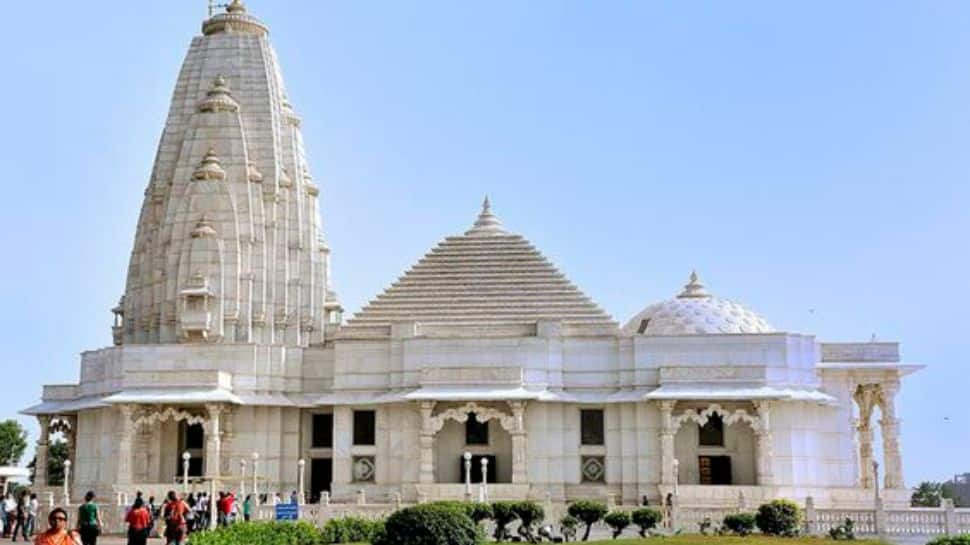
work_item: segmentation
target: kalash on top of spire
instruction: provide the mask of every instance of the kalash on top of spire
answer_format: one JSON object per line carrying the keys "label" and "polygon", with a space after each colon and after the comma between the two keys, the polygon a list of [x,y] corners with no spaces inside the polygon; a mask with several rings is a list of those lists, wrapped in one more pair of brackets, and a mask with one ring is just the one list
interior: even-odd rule
{"label": "kalash on top of spire", "polygon": [[[268,38],[268,27],[250,13],[241,0],[235,0],[202,23],[202,35],[193,39],[179,75],[139,219],[124,296],[116,310],[114,344],[221,343],[251,343],[302,346],[324,342],[339,321],[340,308],[330,287],[329,250],[323,238],[319,209],[319,188],[313,182],[304,150],[300,121],[289,102],[277,58]],[[207,236],[193,236],[204,223]]]}

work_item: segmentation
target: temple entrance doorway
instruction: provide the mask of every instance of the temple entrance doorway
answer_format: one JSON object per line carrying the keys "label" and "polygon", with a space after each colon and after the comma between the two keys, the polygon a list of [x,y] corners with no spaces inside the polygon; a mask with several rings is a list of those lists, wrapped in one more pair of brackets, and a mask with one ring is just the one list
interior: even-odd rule
{"label": "temple entrance doorway", "polygon": [[188,473],[189,477],[200,477],[203,475],[204,461],[205,433],[202,424],[195,423],[191,424],[185,421],[178,422],[179,438],[179,447],[176,464],[177,472],[176,477],[181,478],[183,471],[183,453],[188,452],[190,456],[189,461]]}
{"label": "temple entrance doorway", "polygon": [[312,458],[310,466],[310,483],[311,487],[310,494],[310,503],[318,503],[323,491],[331,492],[332,474],[332,458]]}

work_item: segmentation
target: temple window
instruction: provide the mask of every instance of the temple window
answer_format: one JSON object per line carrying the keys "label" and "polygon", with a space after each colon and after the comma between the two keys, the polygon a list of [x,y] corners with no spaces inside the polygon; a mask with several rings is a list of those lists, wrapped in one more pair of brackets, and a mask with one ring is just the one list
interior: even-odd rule
{"label": "temple window", "polygon": [[466,445],[489,445],[489,431],[487,422],[479,422],[476,418],[475,413],[470,413],[465,424]]}
{"label": "temple window", "polygon": [[333,414],[315,414],[312,418],[312,433],[311,444],[312,448],[332,448],[333,444]]}
{"label": "temple window", "polygon": [[581,415],[581,445],[605,445],[604,420],[604,413],[602,409],[585,409],[580,411]]}
{"label": "temple window", "polygon": [[363,410],[361,411],[354,411],[353,426],[353,445],[375,445],[376,431],[376,413],[372,410]]}
{"label": "temple window", "polygon": [[706,424],[700,426],[699,433],[699,446],[713,446],[724,447],[724,436],[723,421],[720,415],[715,414],[710,416]]}

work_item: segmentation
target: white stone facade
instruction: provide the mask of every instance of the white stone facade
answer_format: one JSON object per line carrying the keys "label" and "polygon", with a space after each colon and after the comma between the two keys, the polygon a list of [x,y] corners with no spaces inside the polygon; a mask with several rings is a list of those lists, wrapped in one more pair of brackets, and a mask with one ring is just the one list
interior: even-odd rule
{"label": "white stone facade", "polygon": [[303,489],[309,498],[326,489],[336,501],[353,501],[361,492],[378,503],[467,496],[463,453],[492,458],[488,498],[529,498],[556,501],[595,496],[624,504],[664,501],[671,494],[685,505],[736,505],[739,495],[753,503],[773,497],[813,497],[820,506],[844,508],[871,503],[874,489],[872,430],[881,425],[885,456],[881,466],[888,502],[905,500],[895,399],[902,377],[919,367],[901,364],[896,343],[823,344],[810,335],[779,331],[744,306],[709,295],[695,274],[679,296],[647,307],[621,328],[521,236],[507,232],[486,202],[471,230],[443,240],[397,282],[345,323],[330,284],[329,255],[319,219],[319,188],[312,183],[300,133],[301,122],[289,104],[267,28],[237,0],[203,24],[203,36],[194,39],[178,80],[136,233],[125,294],[115,313],[114,346],[82,354],[80,383],[45,387],[42,402],[24,412],[39,417],[38,480],[44,484],[48,435],[62,431],[72,445],[74,492],[125,493],[171,489],[185,471],[244,493]]}

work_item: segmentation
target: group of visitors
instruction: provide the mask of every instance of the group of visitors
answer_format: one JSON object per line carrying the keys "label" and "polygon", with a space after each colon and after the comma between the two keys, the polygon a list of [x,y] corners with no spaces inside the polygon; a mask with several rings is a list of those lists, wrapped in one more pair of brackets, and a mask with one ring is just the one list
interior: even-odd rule
{"label": "group of visitors", "polygon": [[[252,519],[255,503],[252,495],[247,495],[241,505],[232,491],[220,492],[214,501],[216,513],[211,512],[212,499],[207,493],[180,495],[170,490],[161,506],[156,506],[155,497],[149,497],[146,502],[140,490],[126,513],[128,545],[146,545],[149,538],[153,536],[164,537],[166,545],[182,545],[190,533],[208,528],[214,517],[219,526],[226,526],[241,519],[247,521]],[[104,525],[94,492],[86,492],[83,505],[78,508],[76,530],[69,530],[68,513],[62,508],[53,508],[48,517],[49,529],[37,535],[34,541],[35,545],[96,545]],[[0,511],[2,511],[3,537],[12,537],[15,542],[19,533],[26,541],[33,535],[39,506],[35,495],[22,494],[16,502],[9,494],[0,501]],[[281,494],[272,495],[264,494],[260,496],[261,503],[270,503],[275,506],[284,503]],[[289,499],[291,503],[298,503],[298,495],[294,490]]]}
{"label": "group of visitors", "polygon": [[16,500],[11,494],[5,494],[0,502],[0,523],[2,523],[2,538],[10,538],[16,543],[19,535],[25,541],[29,541],[34,533],[39,505],[36,495],[22,492]]}

